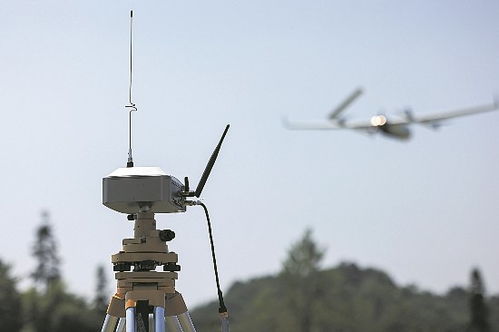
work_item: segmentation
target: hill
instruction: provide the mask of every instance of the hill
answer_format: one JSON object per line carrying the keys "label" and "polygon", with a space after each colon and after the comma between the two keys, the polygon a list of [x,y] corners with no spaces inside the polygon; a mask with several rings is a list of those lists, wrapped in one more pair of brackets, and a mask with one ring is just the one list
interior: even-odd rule
{"label": "hill", "polygon": [[[385,272],[369,268],[363,269],[352,263],[343,263],[336,267],[319,271],[312,280],[305,280],[301,283],[293,284],[285,274],[256,278],[243,282],[235,282],[227,293],[225,301],[230,311],[232,332],[260,331],[317,332],[336,331],[341,332],[370,331],[374,332],[435,331],[447,332],[468,331],[470,293],[463,288],[457,287],[451,289],[444,295],[436,295],[429,292],[418,290],[415,286],[398,287]],[[192,310],[192,315],[198,331],[216,331],[219,327],[217,302],[212,302]],[[499,296],[493,296],[487,302],[489,309],[492,331],[499,331]]]}
{"label": "hill", "polygon": [[[472,286],[469,290],[462,287],[451,288],[445,295],[439,295],[426,291],[420,290],[415,286],[399,286],[383,271],[370,268],[362,268],[353,263],[343,263],[333,268],[321,269],[320,262],[324,252],[312,241],[310,232],[306,232],[304,237],[291,247],[280,274],[255,278],[242,282],[235,282],[225,294],[225,302],[229,310],[232,332],[271,332],[367,332],[471,332],[499,332],[499,296],[485,297],[483,284],[478,269],[472,272]],[[216,331],[220,329],[217,302],[211,302],[193,309],[192,316],[198,331]]]}

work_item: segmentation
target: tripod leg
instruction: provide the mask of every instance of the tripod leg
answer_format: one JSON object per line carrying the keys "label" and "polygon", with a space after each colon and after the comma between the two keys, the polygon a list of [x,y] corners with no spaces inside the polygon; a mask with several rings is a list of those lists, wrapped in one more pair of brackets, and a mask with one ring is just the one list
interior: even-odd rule
{"label": "tripod leg", "polygon": [[136,332],[135,311],[135,307],[130,307],[126,309],[126,332]]}
{"label": "tripod leg", "polygon": [[125,325],[126,319],[121,317],[119,320],[118,326],[116,330],[116,332],[125,332]]}
{"label": "tripod leg", "polygon": [[177,316],[167,316],[165,319],[166,327],[166,331],[169,332],[183,332],[182,328],[178,319]]}
{"label": "tripod leg", "polygon": [[155,327],[155,318],[153,314],[150,314],[149,317],[149,331],[147,332],[156,332]]}
{"label": "tripod leg", "polygon": [[224,332],[230,332],[229,322],[228,315],[222,315],[221,318],[221,331]]}
{"label": "tripod leg", "polygon": [[183,330],[183,332],[196,332],[196,330],[193,324],[192,320],[188,311],[182,313],[177,316]]}
{"label": "tripod leg", "polygon": [[163,307],[157,306],[155,307],[154,308],[154,322],[155,332],[165,332],[165,310]]}
{"label": "tripod leg", "polygon": [[114,332],[116,327],[118,323],[118,317],[115,317],[108,314],[106,314],[104,322],[102,327],[101,332]]}

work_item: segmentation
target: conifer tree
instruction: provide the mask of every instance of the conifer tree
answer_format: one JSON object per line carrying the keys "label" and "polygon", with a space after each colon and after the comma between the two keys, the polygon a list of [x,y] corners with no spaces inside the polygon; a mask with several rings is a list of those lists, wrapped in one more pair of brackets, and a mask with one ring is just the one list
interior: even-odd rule
{"label": "conifer tree", "polygon": [[21,329],[22,321],[21,298],[16,288],[16,281],[10,274],[10,266],[6,265],[0,259],[0,320],[1,324],[0,329],[2,331],[18,331]]}
{"label": "conifer tree", "polygon": [[319,248],[312,238],[312,231],[308,228],[301,239],[292,245],[288,252],[288,256],[283,264],[283,273],[286,274],[302,277],[306,277],[320,270],[320,263],[324,255],[324,250]]}
{"label": "conifer tree", "polygon": [[107,279],[105,273],[104,267],[102,265],[98,265],[96,273],[96,292],[94,302],[94,306],[97,311],[102,313],[106,311],[108,302],[108,298]]}
{"label": "conifer tree", "polygon": [[324,255],[324,250],[320,248],[313,239],[311,230],[307,229],[301,239],[292,245],[284,262],[281,274],[283,293],[287,293],[286,300],[286,305],[290,315],[295,321],[293,325],[296,332],[308,332],[313,331],[314,322],[314,318],[313,314],[318,303],[320,290],[319,276],[320,268],[320,263]]}
{"label": "conifer tree", "polygon": [[480,271],[476,268],[472,270],[471,277],[470,300],[469,306],[470,310],[470,315],[469,332],[490,332],[489,318],[489,314],[487,306],[485,300],[485,288],[481,276]]}
{"label": "conifer tree", "polygon": [[36,269],[32,272],[31,276],[35,283],[42,286],[46,290],[54,283],[60,280],[60,259],[57,250],[57,246],[50,223],[50,219],[48,211],[43,211],[41,216],[42,220],[41,224],[37,229],[35,242],[32,248],[32,253],[37,262]]}

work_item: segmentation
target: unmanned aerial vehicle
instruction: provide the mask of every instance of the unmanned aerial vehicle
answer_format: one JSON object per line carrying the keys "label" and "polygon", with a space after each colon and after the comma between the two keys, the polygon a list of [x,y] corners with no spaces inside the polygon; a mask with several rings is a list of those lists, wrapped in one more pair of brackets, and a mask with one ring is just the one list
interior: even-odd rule
{"label": "unmanned aerial vehicle", "polygon": [[389,117],[384,114],[377,114],[371,117],[370,120],[358,121],[347,121],[344,116],[344,112],[363,92],[362,88],[357,88],[341,103],[329,113],[327,120],[319,123],[305,122],[296,122],[285,119],[283,121],[286,128],[296,130],[324,130],[347,129],[355,130],[369,134],[381,134],[391,138],[402,140],[408,140],[411,136],[410,125],[417,124],[433,129],[438,129],[443,123],[443,121],[454,118],[469,115],[492,111],[499,109],[499,99],[490,104],[477,106],[456,110],[419,116],[415,114],[409,109],[404,110],[399,116]]}

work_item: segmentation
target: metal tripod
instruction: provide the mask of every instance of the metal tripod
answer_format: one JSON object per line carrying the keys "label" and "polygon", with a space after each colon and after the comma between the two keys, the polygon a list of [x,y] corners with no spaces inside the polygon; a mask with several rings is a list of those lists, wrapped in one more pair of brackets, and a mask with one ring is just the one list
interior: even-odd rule
{"label": "metal tripod", "polygon": [[[169,252],[166,242],[172,240],[175,235],[171,230],[157,230],[153,212],[140,212],[136,214],[128,218],[135,220],[134,239],[123,239],[123,250],[111,257],[116,272],[117,288],[115,295],[111,298],[101,332],[196,332],[195,328],[181,294],[175,290],[175,281],[178,277],[177,273],[180,269],[177,253]],[[163,271],[154,271],[159,266],[163,266]]]}

